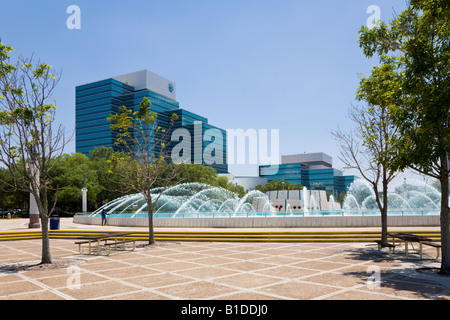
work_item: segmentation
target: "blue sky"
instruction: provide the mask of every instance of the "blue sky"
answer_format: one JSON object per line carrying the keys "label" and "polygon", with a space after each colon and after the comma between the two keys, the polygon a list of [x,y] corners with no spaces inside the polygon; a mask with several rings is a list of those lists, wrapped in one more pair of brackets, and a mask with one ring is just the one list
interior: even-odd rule
{"label": "blue sky", "polygon": [[[354,99],[358,82],[358,73],[368,74],[377,61],[366,59],[358,45],[358,31],[370,16],[366,9],[371,5],[378,5],[383,21],[392,19],[394,9],[399,13],[406,5],[405,0],[354,0],[334,1],[214,0],[102,1],[56,0],[46,1],[0,0],[0,36],[3,42],[13,45],[16,54],[36,57],[62,71],[62,77],[55,94],[59,117],[69,131],[74,130],[75,100],[75,86],[143,69],[148,69],[177,83],[177,99],[181,107],[208,118],[210,123],[224,129],[280,129],[280,155],[308,152],[324,152],[332,156],[335,168],[340,168],[339,148],[329,133],[338,127],[351,128],[352,124],[345,115]],[[69,30],[66,25],[68,6],[75,4],[81,8],[81,30]],[[256,175],[255,166],[235,167],[229,169],[239,175]],[[74,140],[65,151],[74,152]]]}

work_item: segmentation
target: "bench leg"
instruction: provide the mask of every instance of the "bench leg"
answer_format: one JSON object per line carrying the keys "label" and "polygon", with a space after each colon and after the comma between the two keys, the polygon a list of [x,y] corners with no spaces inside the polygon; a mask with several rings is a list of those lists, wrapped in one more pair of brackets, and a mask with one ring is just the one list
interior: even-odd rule
{"label": "bench leg", "polygon": [[106,256],[109,256],[111,252],[111,247],[110,246],[106,246],[108,249],[108,254],[107,252]]}
{"label": "bench leg", "polygon": [[131,241],[133,242],[133,246],[132,249],[126,249],[126,243],[123,243],[122,251],[134,251],[136,246],[135,243],[135,241]]}
{"label": "bench leg", "polygon": [[[127,251],[134,251],[136,246],[135,245],[135,241],[133,241],[133,245],[132,249],[127,249]],[[125,242],[124,244],[124,248],[123,248],[125,251]]]}
{"label": "bench leg", "polygon": [[88,254],[91,255],[92,251],[92,244],[90,240],[89,243],[88,248],[89,248],[88,250]]}
{"label": "bench leg", "polygon": [[381,250],[382,247],[379,243],[378,245],[378,252],[382,253],[383,255],[383,252]]}
{"label": "bench leg", "polygon": [[[81,246],[81,244],[77,244],[79,245],[79,253],[83,255],[87,255],[86,254],[85,252],[84,254]],[[90,255],[92,251],[91,248],[91,242],[89,242],[88,248],[88,252],[87,254]]]}
{"label": "bench leg", "polygon": [[[392,254],[395,253],[395,247],[388,247],[388,252],[390,259],[393,259]],[[385,254],[381,251],[381,247],[382,247],[379,243],[378,245],[378,251],[383,254]]]}
{"label": "bench leg", "polygon": [[420,243],[419,249],[420,255],[420,259],[424,258],[423,257],[422,251],[423,249],[423,245],[421,241]]}

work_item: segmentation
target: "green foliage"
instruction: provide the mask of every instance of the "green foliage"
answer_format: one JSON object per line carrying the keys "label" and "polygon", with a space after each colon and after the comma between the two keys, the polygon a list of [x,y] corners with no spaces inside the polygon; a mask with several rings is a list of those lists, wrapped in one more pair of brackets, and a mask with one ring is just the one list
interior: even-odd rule
{"label": "green foliage", "polygon": [[360,45],[367,57],[378,55],[381,66],[374,69],[370,78],[364,83],[366,99],[375,99],[389,102],[389,111],[393,122],[398,126],[400,134],[396,142],[398,151],[391,163],[392,167],[402,170],[409,167],[438,178],[439,164],[450,152],[450,56],[450,8],[448,1],[440,0],[414,1],[410,2],[410,6],[388,24],[382,22],[379,28],[370,29],[362,27],[360,33]]}
{"label": "green foliage", "polygon": [[9,186],[14,185],[14,181],[8,169],[4,168],[0,168],[0,194],[1,192],[0,201],[0,209],[28,209],[28,205],[29,195],[21,190],[17,188],[12,188]]}
{"label": "green foliage", "polygon": [[213,185],[216,181],[217,177],[217,173],[213,168],[199,164],[179,164],[180,169],[179,173],[176,178],[178,181],[178,183],[184,183],[195,182],[209,184]]}
{"label": "green foliage", "polygon": [[[120,184],[123,192],[133,191],[143,193],[148,203],[154,203],[148,198],[152,195],[148,193],[150,189],[163,184],[163,177],[168,185],[173,179],[173,175],[167,175],[167,143],[169,136],[169,132],[157,125],[157,113],[151,111],[151,102],[148,97],[144,97],[137,107],[135,111],[124,106],[120,107],[118,113],[109,115],[107,120],[111,122],[110,128],[115,134],[115,145],[119,147],[123,154],[114,153],[108,161],[110,166],[109,173],[114,172],[118,173],[121,177]],[[174,113],[171,118],[170,129],[173,125],[174,121],[179,118]]]}
{"label": "green foliage", "polygon": [[151,102],[148,97],[144,97],[137,107],[137,111],[133,111],[133,109],[129,109],[125,106],[121,106],[118,113],[109,115],[106,119],[111,122],[110,129],[116,133],[115,145],[129,146],[137,144],[137,139],[143,139],[145,140],[153,136],[153,130],[157,132],[162,128],[155,126],[158,115],[157,113],[151,111]]}
{"label": "green foliage", "polygon": [[[113,156],[115,152],[114,152],[113,148],[108,148],[101,146],[103,147],[96,148],[91,151],[89,155],[90,159],[90,165],[92,169],[96,171],[96,178],[100,187],[97,197],[96,207],[115,199],[121,196],[122,194],[113,188],[111,188],[111,185],[116,185],[118,180],[120,179],[118,175],[111,171],[111,167],[109,161]],[[117,153],[123,154],[124,153],[116,152]]]}
{"label": "green foliage", "polygon": [[226,176],[218,176],[215,181],[210,184],[217,187],[220,187],[230,191],[233,192],[237,193],[239,197],[243,197],[246,193],[246,190],[241,186],[230,182]]}
{"label": "green foliage", "polygon": [[383,101],[391,102],[388,109],[391,120],[399,130],[394,140],[395,153],[387,164],[393,170],[402,170],[410,168],[426,175],[439,179],[441,187],[441,211],[440,215],[442,252],[441,273],[450,273],[450,226],[449,191],[448,186],[450,169],[448,163],[450,150],[450,2],[446,0],[411,0],[408,8],[387,24],[381,23],[380,27],[371,29],[362,26],[360,33],[360,45],[366,56],[370,58],[377,54],[383,67],[374,70],[370,80],[373,84],[367,97],[373,95]]}
{"label": "green foliage", "polygon": [[[1,148],[0,161],[10,171],[15,186],[27,192],[31,191],[39,195],[38,206],[41,213],[47,215],[47,205],[46,188],[54,168],[56,168],[54,159],[62,153],[63,147],[66,141],[63,128],[54,124],[55,119],[56,107],[51,96],[58,82],[53,72],[53,67],[45,63],[35,63],[30,59],[19,58],[15,64],[11,64],[9,53],[13,51],[11,46],[0,43],[0,144]],[[40,184],[33,184],[35,174],[31,172],[31,161],[40,179]]]}
{"label": "green foliage", "polygon": [[[122,194],[114,190],[111,186],[112,181],[120,179],[114,172],[109,173],[107,172],[110,168],[108,161],[113,155],[123,156],[123,153],[117,152],[115,153],[112,148],[101,147],[93,149],[90,153],[90,158],[80,153],[66,154],[61,156],[57,159],[59,164],[54,170],[52,179],[48,186],[49,194],[49,200],[53,202],[57,198],[57,204],[54,212],[64,215],[81,212],[81,189],[83,185],[84,174],[86,174],[86,182],[85,186],[88,190],[88,210],[92,211],[105,203],[120,197]],[[0,199],[0,208],[6,208],[11,209],[15,208],[26,209],[28,205],[29,194],[18,189],[12,189],[7,186],[15,183],[8,169],[0,169],[0,188],[3,192],[3,196]]]}
{"label": "green foliage", "polygon": [[[92,208],[96,206],[98,195],[101,190],[101,187],[98,181],[97,172],[93,166],[91,160],[83,154],[78,153],[67,155],[63,155],[61,160],[61,165],[59,166],[57,175],[52,179],[50,187],[55,191],[58,190],[58,207],[59,211],[69,210],[70,212],[77,211],[81,212],[81,188],[83,187],[82,182],[84,178],[84,174],[86,174],[86,187],[88,190],[87,199],[88,197],[88,206]],[[53,191],[52,196],[52,200],[54,200],[55,194]]]}
{"label": "green foliage", "polygon": [[49,186],[58,164],[58,158],[63,152],[64,147],[67,141],[62,125],[55,125],[55,117],[56,107],[53,103],[52,94],[59,80],[53,73],[52,66],[44,63],[35,63],[30,59],[18,58],[17,62],[11,65],[9,53],[12,51],[12,47],[0,43],[0,163],[7,168],[14,184],[3,179],[2,183],[14,188],[34,195],[42,227],[42,263],[52,263],[50,252],[48,226],[48,220],[53,211],[54,205],[49,205]]}
{"label": "green foliage", "polygon": [[[226,176],[219,176],[215,170],[209,166],[205,166],[200,164],[177,164],[177,173],[176,177],[172,180],[172,184],[191,183],[202,183],[217,187],[220,187],[236,193],[240,196],[245,195],[246,191],[242,186],[233,184]],[[171,173],[173,169],[170,167],[175,165],[173,164],[168,164],[166,170]]]}
{"label": "green foliage", "polygon": [[[8,54],[14,50],[10,45],[8,45],[0,42],[0,66],[1,64],[0,71],[0,78],[2,78],[14,71],[16,68],[8,62],[11,56]],[[4,96],[0,96],[0,98],[4,98]]]}
{"label": "green foliage", "polygon": [[[122,152],[114,152],[113,148],[100,147],[91,151],[88,157],[80,153],[66,154],[59,159],[60,163],[49,186],[49,197],[51,201],[55,200],[57,189],[58,195],[56,213],[63,215],[81,212],[81,191],[84,174],[86,174],[86,187],[88,191],[88,210],[93,211],[102,205],[123,195],[121,191],[116,190],[113,186],[118,184],[121,177],[115,173],[112,163],[128,157]],[[246,195],[243,187],[232,183],[224,176],[220,176],[211,167],[198,164],[180,164],[176,176],[169,183],[174,184],[193,182],[203,183],[223,188],[236,193],[240,196]],[[3,195],[0,199],[0,208],[13,209],[27,209],[29,194],[22,191],[9,188],[4,184],[0,184],[0,190],[3,190]],[[167,183],[165,174],[170,175],[174,165],[166,163],[161,175],[162,184],[155,184],[155,187],[163,187]],[[8,181],[13,184],[13,179],[7,169],[0,169],[0,181]]]}
{"label": "green foliage", "polygon": [[[350,112],[350,118],[357,126],[357,136],[361,141],[362,147],[361,154],[357,154],[358,148],[352,143],[353,141],[347,137],[337,135],[343,143],[345,163],[347,164],[354,163],[364,178],[377,188],[379,179],[384,183],[389,183],[395,176],[397,172],[392,165],[397,159],[398,146],[396,142],[398,130],[391,117],[390,110],[396,106],[399,100],[399,76],[396,71],[397,67],[395,58],[384,55],[379,57],[381,65],[373,68],[370,77],[361,77],[356,96],[359,101],[365,101],[368,106],[360,107],[354,107]],[[368,170],[372,174],[367,174]]]}
{"label": "green foliage", "polygon": [[294,184],[288,181],[278,180],[271,180],[273,181],[269,181],[264,185],[258,185],[254,188],[264,193],[269,191],[286,190],[302,190],[303,186],[299,184],[298,185],[294,185]]}

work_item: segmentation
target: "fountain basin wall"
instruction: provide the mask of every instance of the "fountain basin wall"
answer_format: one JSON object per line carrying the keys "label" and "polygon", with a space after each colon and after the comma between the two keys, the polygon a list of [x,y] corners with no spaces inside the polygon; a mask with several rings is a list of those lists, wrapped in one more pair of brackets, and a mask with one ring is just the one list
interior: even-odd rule
{"label": "fountain basin wall", "polygon": [[[308,228],[325,227],[329,228],[350,227],[381,227],[381,220],[380,216],[335,216],[325,217],[321,216],[315,217],[293,217],[288,216],[284,217],[234,217],[212,218],[207,217],[191,218],[153,218],[155,227],[184,228]],[[388,216],[388,227],[405,227],[436,226],[440,225],[440,215],[410,215],[408,216]],[[108,217],[108,226],[135,227],[148,227],[148,218],[136,218]],[[91,225],[101,225],[101,217],[75,216],[73,222],[75,223]]]}

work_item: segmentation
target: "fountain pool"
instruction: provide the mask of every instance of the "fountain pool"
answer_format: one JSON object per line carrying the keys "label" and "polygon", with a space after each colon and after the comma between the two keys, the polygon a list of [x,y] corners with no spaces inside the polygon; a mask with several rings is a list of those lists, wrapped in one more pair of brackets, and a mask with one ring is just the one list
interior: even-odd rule
{"label": "fountain pool", "polygon": [[[318,206],[311,204],[315,201],[310,191],[304,188],[298,201],[304,201],[297,207],[287,204],[282,211],[273,203],[268,194],[255,190],[251,191],[241,198],[234,192],[221,188],[199,183],[187,183],[174,186],[166,189],[158,188],[153,190],[153,200],[161,193],[153,214],[156,218],[229,217],[261,217],[294,216],[372,216],[379,215],[373,191],[368,183],[359,179],[352,184],[342,204],[342,209],[336,209],[336,204],[333,195],[329,197],[327,210],[319,210]],[[402,186],[389,194],[389,215],[432,215],[439,214],[440,192],[433,187],[425,184],[415,183]],[[106,204],[91,213],[84,215],[91,217],[99,217],[103,208],[112,217],[143,218],[148,216],[147,204],[142,194],[134,194],[121,197]]]}
{"label": "fountain pool", "polygon": [[[350,188],[341,208],[332,195],[327,200],[322,197],[325,191],[309,190],[305,188],[290,195],[297,194],[296,199],[285,200],[257,191],[251,191],[241,198],[234,192],[200,183],[187,183],[165,189],[154,189],[154,198],[161,194],[153,213],[154,227],[231,228],[259,228],[276,227],[283,228],[306,227],[380,227],[379,211],[374,204],[374,196],[367,184],[358,180]],[[388,212],[390,226],[439,226],[438,191],[428,186],[425,193],[422,189],[411,187],[395,191],[389,198],[390,208]],[[118,198],[104,205],[92,213],[78,214],[74,217],[73,223],[101,225],[101,212],[104,208],[109,215],[108,220],[109,225],[132,227],[148,227],[148,209],[142,194],[134,194]]]}

